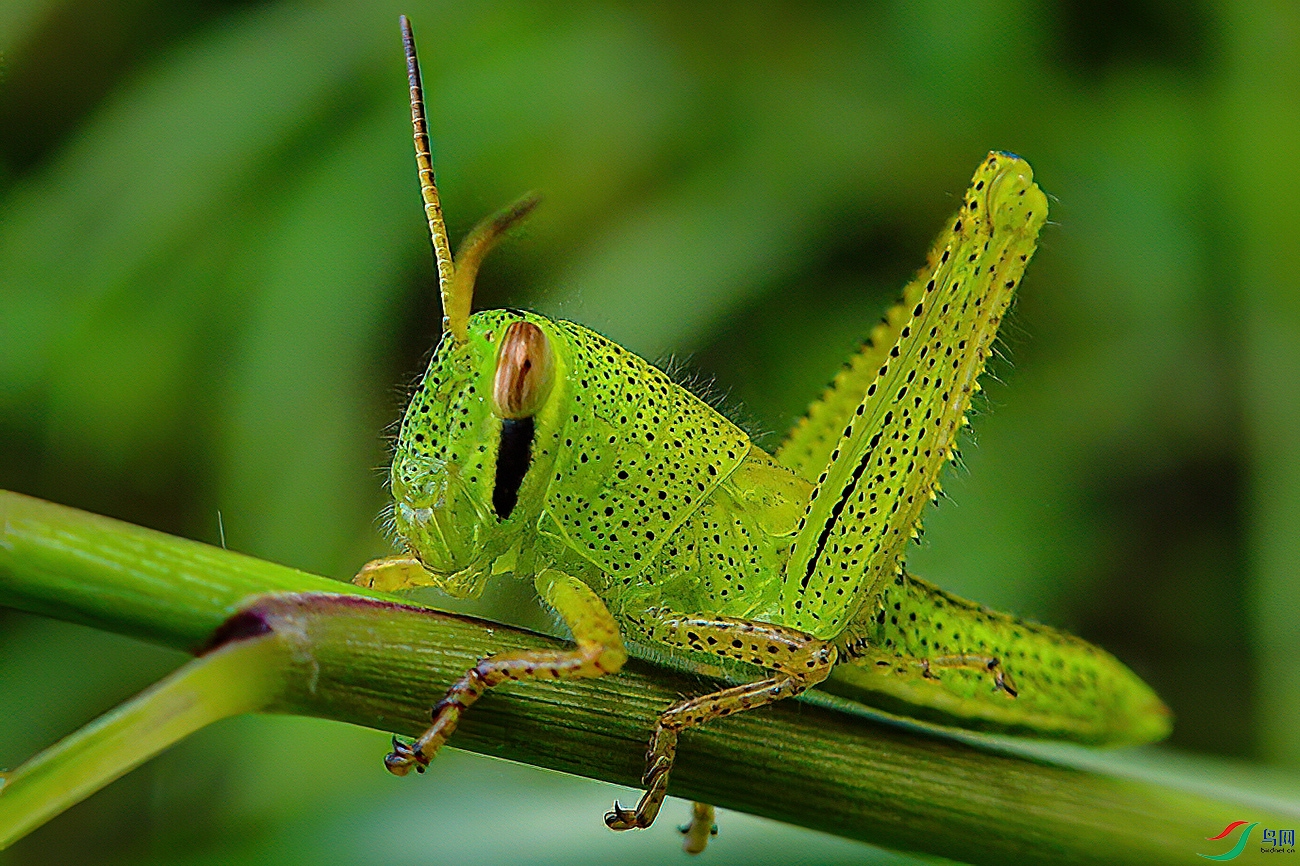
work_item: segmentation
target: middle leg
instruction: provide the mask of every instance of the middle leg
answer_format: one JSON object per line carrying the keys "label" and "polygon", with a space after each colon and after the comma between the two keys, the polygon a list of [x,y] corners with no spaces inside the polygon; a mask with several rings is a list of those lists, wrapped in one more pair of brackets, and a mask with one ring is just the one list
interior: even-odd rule
{"label": "middle leg", "polygon": [[651,636],[658,642],[745,662],[772,670],[775,676],[680,702],[661,714],[650,742],[643,782],[647,789],[634,809],[627,809],[616,803],[604,820],[614,830],[650,827],[664,800],[680,733],[709,721],[799,694],[828,677],[837,655],[834,645],[791,628],[729,617],[692,617],[665,611],[657,613],[650,625]]}

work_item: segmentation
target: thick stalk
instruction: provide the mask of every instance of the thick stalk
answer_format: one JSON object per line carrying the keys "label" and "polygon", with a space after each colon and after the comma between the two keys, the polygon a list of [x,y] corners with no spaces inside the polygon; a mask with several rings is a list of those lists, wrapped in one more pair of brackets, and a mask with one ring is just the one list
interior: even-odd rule
{"label": "thick stalk", "polygon": [[[990,742],[961,740],[906,726],[873,723],[832,709],[788,702],[719,721],[684,736],[671,793],[857,839],[977,863],[1186,863],[1193,853],[1210,850],[1204,839],[1241,814],[1276,827],[1295,825],[1300,806],[1277,798],[1272,804],[1196,794],[1172,785],[1113,777],[1008,753]],[[424,727],[430,704],[477,659],[488,652],[557,646],[555,640],[473,619],[375,599],[332,581],[13,494],[0,494],[0,603],[72,619],[178,646],[192,647],[250,635],[273,633],[291,650],[280,663],[285,685],[272,708],[414,735]],[[452,741],[456,747],[626,785],[637,785],[648,734],[657,714],[680,696],[708,688],[701,678],[633,660],[620,675],[585,681],[512,684],[489,693],[469,712]],[[306,593],[255,598],[258,589]],[[319,595],[322,586],[347,594]]]}

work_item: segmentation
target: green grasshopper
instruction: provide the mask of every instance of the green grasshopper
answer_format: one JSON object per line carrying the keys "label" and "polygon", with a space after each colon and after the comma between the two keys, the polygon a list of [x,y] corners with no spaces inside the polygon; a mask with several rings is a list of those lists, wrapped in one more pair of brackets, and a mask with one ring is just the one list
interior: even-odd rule
{"label": "green grasshopper", "polygon": [[[959,599],[905,572],[902,561],[960,431],[999,326],[1047,217],[1047,201],[1025,160],[995,151],[978,167],[963,202],[902,297],[773,455],[753,445],[746,433],[646,361],[580,325],[507,309],[470,314],[474,277],[487,250],[538,203],[528,196],[476,227],[452,259],[435,182],[413,35],[403,17],[416,156],[444,311],[442,339],[404,416],[390,472],[395,526],[408,555],[370,562],[355,582],[387,591],[432,585],[455,597],[475,597],[494,574],[533,579],[539,597],[572,631],[573,649],[502,654],[483,658],[434,706],[432,726],[412,743],[396,738],[385,765],[397,775],[424,768],[483,691],[508,681],[602,676],[618,671],[629,655],[673,658],[721,672],[735,685],[670,706],[661,714],[649,742],[643,796],[633,809],[616,804],[604,819],[615,830],[649,827],[661,809],[681,732],[714,719],[818,689],[850,701],[941,725],[1100,744],[1143,743],[1163,738],[1171,728],[1169,712],[1150,688],[1110,654],[1073,636]],[[711,811],[697,805],[689,845],[699,850]]]}

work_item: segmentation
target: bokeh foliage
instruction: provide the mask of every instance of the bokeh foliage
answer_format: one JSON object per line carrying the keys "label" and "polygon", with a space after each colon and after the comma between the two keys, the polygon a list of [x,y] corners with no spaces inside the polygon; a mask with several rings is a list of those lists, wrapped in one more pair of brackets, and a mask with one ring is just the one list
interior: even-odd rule
{"label": "bokeh foliage", "polygon": [[[1132,2],[618,4],[469,4],[20,0],[0,9],[0,486],[217,543],[220,520],[231,548],[342,578],[389,546],[378,530],[385,439],[438,331],[432,269],[414,179],[396,13],[411,15],[421,45],[436,161],[453,238],[527,188],[543,190],[547,204],[485,267],[477,306],[525,306],[585,322],[648,357],[685,363],[772,445],[868,330],[916,265],[987,149],[1011,149],[1029,159],[1055,210],[1004,336],[986,404],[912,564],[917,573],[979,601],[1069,627],[1113,650],[1155,685],[1177,712],[1174,747],[1300,768],[1300,578],[1300,461],[1300,288],[1297,283],[1300,20],[1289,4]],[[643,840],[610,837],[598,821],[611,791],[461,755],[443,757],[429,779],[398,782],[380,771],[382,735],[296,720],[244,719],[195,737],[0,856],[0,862],[422,862],[437,851],[455,860],[558,862],[670,858],[671,816]],[[0,610],[0,765],[12,765],[176,665],[179,656],[110,636]],[[893,856],[726,815],[714,858],[792,863]],[[507,591],[496,600],[505,618],[526,618]]]}

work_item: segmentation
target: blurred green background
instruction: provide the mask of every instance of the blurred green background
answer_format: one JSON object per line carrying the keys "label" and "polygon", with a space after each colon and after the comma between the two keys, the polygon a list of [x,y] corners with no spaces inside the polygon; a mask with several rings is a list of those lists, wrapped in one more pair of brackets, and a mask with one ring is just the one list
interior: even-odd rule
{"label": "blurred green background", "polygon": [[[1285,2],[720,3],[521,3],[4,0],[0,19],[0,486],[217,544],[221,519],[228,547],[343,579],[390,546],[376,524],[391,429],[438,333],[432,269],[415,179],[396,14],[412,16],[422,54],[436,163],[452,237],[528,188],[545,192],[546,206],[486,264],[476,306],[522,306],[584,322],[651,359],[674,358],[711,385],[770,448],[860,341],[914,269],[989,148],[1022,153],[1053,200],[1053,214],[1007,327],[973,434],[910,562],[916,573],[990,605],[1065,626],[1111,649],[1156,687],[1178,715],[1170,749],[1300,769],[1300,461],[1300,217],[1300,12]],[[1,854],[0,863],[497,863],[680,862],[672,834],[682,803],[640,837],[608,834],[599,817],[618,790],[453,751],[418,781],[383,773],[384,734],[307,720],[247,717],[206,730]],[[0,609],[0,766],[12,766],[182,662],[177,653]],[[905,862],[891,853],[726,813],[711,863]],[[505,619],[528,619],[508,592],[490,602]]]}

